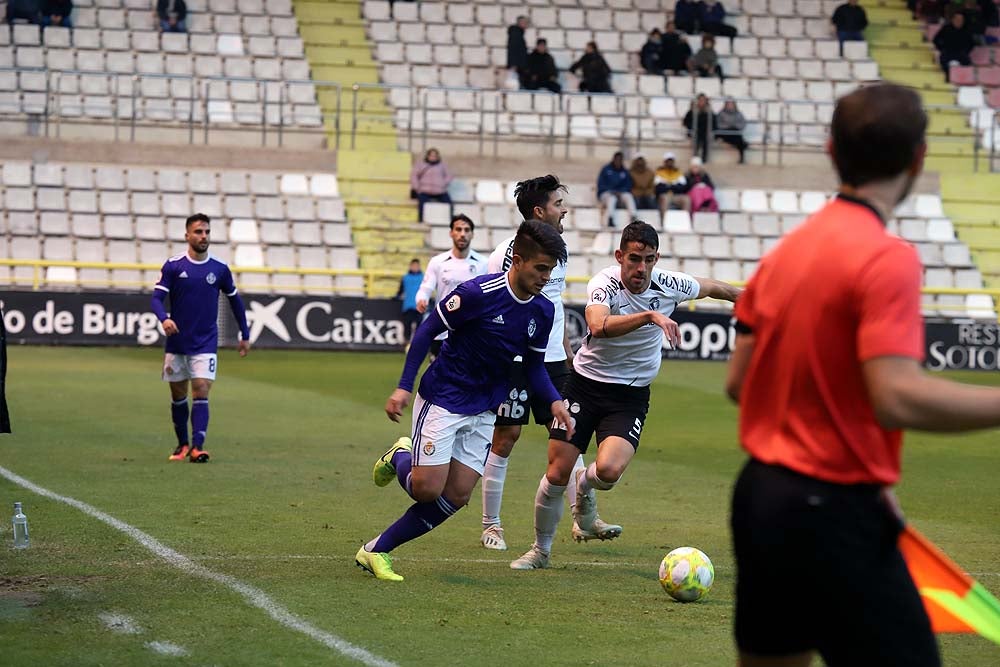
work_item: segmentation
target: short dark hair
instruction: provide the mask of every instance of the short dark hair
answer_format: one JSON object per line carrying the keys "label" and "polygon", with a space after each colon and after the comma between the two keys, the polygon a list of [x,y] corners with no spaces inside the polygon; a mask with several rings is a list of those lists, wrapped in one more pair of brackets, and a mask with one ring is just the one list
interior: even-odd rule
{"label": "short dark hair", "polygon": [[894,84],[878,84],[858,89],[838,100],[834,112],[831,124],[832,157],[841,182],[854,187],[896,177],[910,166],[924,142],[928,120],[919,95],[910,89]]}
{"label": "short dark hair", "polygon": [[567,252],[565,242],[559,233],[551,226],[537,219],[530,219],[523,222],[518,229],[513,244],[513,254],[520,256],[523,260],[529,260],[543,254],[555,259],[560,263],[565,263],[567,259]]}
{"label": "short dark hair", "polygon": [[532,219],[534,215],[534,207],[544,208],[547,204],[551,193],[561,190],[567,192],[566,186],[560,183],[558,177],[551,174],[517,182],[514,189],[514,196],[517,209],[525,220]]}
{"label": "short dark hair", "polygon": [[410,261],[411,265],[413,263],[419,263],[421,259],[417,258],[412,258]]}
{"label": "short dark hair", "polygon": [[191,225],[199,222],[203,222],[210,225],[211,224],[210,219],[208,216],[202,213],[195,213],[187,218],[186,221],[185,230],[189,229]]}
{"label": "short dark hair", "polygon": [[624,252],[630,242],[636,242],[648,247],[658,250],[659,244],[658,234],[654,228],[646,222],[639,220],[635,220],[623,228],[620,244],[620,249]]}
{"label": "short dark hair", "polygon": [[462,214],[453,215],[448,229],[453,230],[456,223],[459,222],[464,222],[468,224],[472,232],[475,228],[474,222],[466,215]]}
{"label": "short dark hair", "polygon": [[539,45],[546,45],[547,47],[547,39],[543,38],[539,38],[538,40],[537,38],[536,46]]}

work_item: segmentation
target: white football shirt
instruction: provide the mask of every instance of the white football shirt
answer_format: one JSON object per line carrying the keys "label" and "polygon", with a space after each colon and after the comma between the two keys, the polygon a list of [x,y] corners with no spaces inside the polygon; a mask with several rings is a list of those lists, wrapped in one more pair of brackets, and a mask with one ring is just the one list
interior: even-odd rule
{"label": "white football shirt", "polygon": [[[660,368],[662,357],[663,331],[655,324],[647,324],[625,335],[609,338],[592,336],[589,331],[575,357],[574,369],[583,376],[601,382],[637,386],[648,386],[655,378]],[[640,294],[633,294],[621,282],[621,266],[615,265],[598,272],[588,283],[588,306],[595,305],[608,306],[611,315],[627,315],[653,310],[669,316],[680,303],[697,298],[701,287],[695,278],[685,273],[666,271],[654,268],[649,287]]]}
{"label": "white football shirt", "polygon": [[[563,361],[568,357],[563,344],[564,338],[565,316],[562,295],[565,288],[566,276],[566,263],[560,263],[552,270],[549,280],[541,293],[555,306],[554,319],[545,354],[544,362]],[[487,272],[491,273],[506,272],[512,264],[514,235],[497,246],[489,258]]]}
{"label": "white football shirt", "polygon": [[[423,279],[416,296],[417,300],[425,299],[429,301],[432,296],[440,300],[450,293],[462,283],[485,273],[487,269],[487,263],[484,257],[472,249],[466,258],[458,258],[454,256],[452,251],[448,250],[431,258],[427,265]],[[437,340],[447,339],[447,332],[438,335]]]}

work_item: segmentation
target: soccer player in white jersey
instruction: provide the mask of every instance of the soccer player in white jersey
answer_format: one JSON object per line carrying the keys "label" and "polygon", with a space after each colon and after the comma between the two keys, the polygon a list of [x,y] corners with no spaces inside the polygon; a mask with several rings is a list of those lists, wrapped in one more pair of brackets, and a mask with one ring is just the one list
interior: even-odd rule
{"label": "soccer player in white jersey", "polygon": [[[522,426],[528,424],[533,413],[536,424],[548,426],[553,420],[547,403],[533,394],[525,378],[522,365],[518,358],[513,368],[509,393],[498,407],[492,445],[483,476],[482,495],[483,510],[481,543],[486,549],[507,550],[500,515],[502,499],[509,456],[521,433]],[[560,392],[571,371],[573,354],[566,331],[562,294],[565,288],[566,263],[560,263],[553,271],[542,293],[555,307],[554,322],[545,353],[545,367],[554,385]],[[538,219],[563,234],[563,217],[567,214],[564,199],[566,188],[553,174],[517,182],[514,192],[517,208],[524,219]],[[506,271],[512,263],[514,236],[500,243],[489,257],[488,272]],[[575,502],[575,487],[569,489],[571,502]],[[577,466],[583,467],[582,455]]]}
{"label": "soccer player in white jersey", "polygon": [[[164,263],[153,293],[151,307],[161,323],[167,337],[162,379],[169,382],[172,400],[171,413],[178,445],[168,460],[175,461],[207,462],[210,456],[204,449],[209,419],[209,393],[216,376],[218,336],[218,305],[220,292],[226,295],[241,332],[238,348],[241,357],[245,357],[250,350],[249,333],[244,305],[238,293],[229,266],[208,253],[210,238],[210,219],[205,214],[197,213],[186,219],[185,239],[188,244],[187,252],[170,258]],[[193,401],[190,413],[193,439],[189,439],[187,425],[189,412],[188,401],[189,382]],[[170,296],[170,314],[166,312],[165,301]]]}
{"label": "soccer player in white jersey", "polygon": [[[470,218],[463,214],[453,216],[450,225],[450,235],[453,246],[451,250],[443,252],[431,258],[416,296],[416,309],[421,314],[425,313],[432,297],[440,298],[454,290],[461,283],[485,273],[487,269],[487,261],[483,256],[471,248],[471,242],[474,235],[474,223]],[[436,356],[440,350],[441,344],[448,334],[444,331],[435,341],[431,348],[431,356]]]}
{"label": "soccer player in white jersey", "polygon": [[510,369],[515,356],[524,356],[525,371],[534,391],[546,398],[555,417],[566,424],[570,417],[544,369],[544,354],[553,319],[553,304],[540,295],[554,267],[565,258],[565,243],[554,229],[538,221],[527,221],[521,224],[515,240],[513,266],[506,272],[480,276],[463,283],[443,298],[414,334],[397,389],[389,397],[385,409],[388,418],[397,422],[410,401],[415,377],[435,335],[447,329],[451,334],[421,379],[413,410],[412,442],[402,438],[377,461],[372,472],[375,485],[385,486],[395,478],[415,503],[393,524],[358,550],[355,563],[382,580],[399,581],[403,578],[393,571],[389,551],[432,530],[466,505],[481,474],[490,449],[496,407],[507,393]]}
{"label": "soccer player in white jersey", "polygon": [[[577,497],[574,509],[574,521],[584,531],[592,530],[597,516],[595,489],[610,490],[619,480],[636,452],[649,404],[650,386],[660,369],[664,334],[673,347],[679,343],[679,326],[669,317],[680,302],[708,297],[734,301],[742,290],[722,282],[658,269],[658,233],[648,224],[637,220],[623,228],[620,246],[614,253],[618,264],[603,270],[589,281],[586,314],[588,333],[574,360],[574,370],[562,394],[571,419],[570,423],[555,421],[550,431],[548,469],[540,482],[535,501],[535,542],[529,551],[511,563],[511,569],[528,570],[548,567],[553,538],[562,513],[562,499],[572,472],[577,478]],[[586,451],[595,432],[598,446],[597,460],[584,470],[572,471],[579,454]]]}

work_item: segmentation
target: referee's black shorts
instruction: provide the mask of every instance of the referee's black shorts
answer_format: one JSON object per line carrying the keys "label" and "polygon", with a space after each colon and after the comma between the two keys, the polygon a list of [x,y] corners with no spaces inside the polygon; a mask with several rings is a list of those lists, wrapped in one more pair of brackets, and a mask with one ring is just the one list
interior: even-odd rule
{"label": "referee's black shorts", "polygon": [[736,643],[741,651],[762,656],[780,656],[818,650],[828,667],[939,667],[941,658],[924,607],[896,543],[903,525],[881,499],[878,485],[842,485],[820,481],[785,468],[750,460],[735,484],[731,520],[737,569],[735,625]]}

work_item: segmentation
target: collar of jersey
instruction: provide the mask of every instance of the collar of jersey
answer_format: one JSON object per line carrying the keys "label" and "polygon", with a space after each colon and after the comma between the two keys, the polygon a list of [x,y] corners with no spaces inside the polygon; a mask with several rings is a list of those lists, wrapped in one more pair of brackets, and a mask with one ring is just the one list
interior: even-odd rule
{"label": "collar of jersey", "polygon": [[198,265],[206,264],[212,257],[211,254],[206,254],[206,258],[203,260],[196,260],[192,258],[188,252],[185,252],[184,255],[187,260],[192,263]]}
{"label": "collar of jersey", "polygon": [[505,284],[508,291],[511,297],[517,302],[521,304],[525,304],[530,302],[534,299],[534,294],[524,301],[518,298],[512,288],[510,282],[510,273],[509,271],[505,273]]}
{"label": "collar of jersey", "polygon": [[870,203],[865,199],[842,193],[838,193],[837,198],[844,201],[864,207],[870,210],[885,227],[886,222],[878,210]]}

